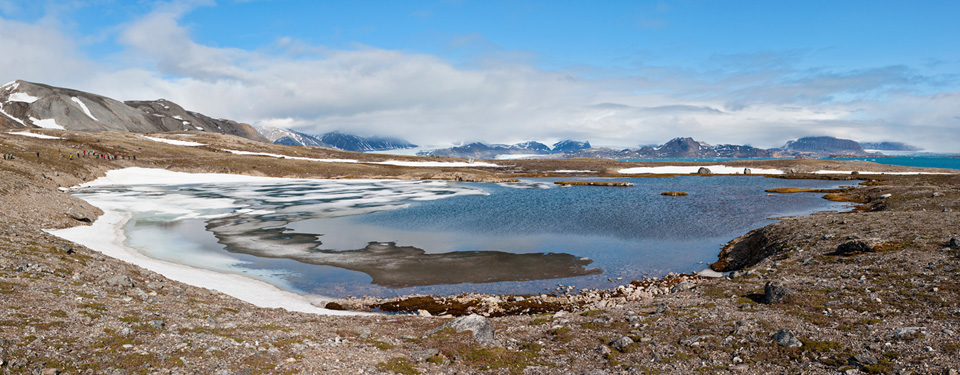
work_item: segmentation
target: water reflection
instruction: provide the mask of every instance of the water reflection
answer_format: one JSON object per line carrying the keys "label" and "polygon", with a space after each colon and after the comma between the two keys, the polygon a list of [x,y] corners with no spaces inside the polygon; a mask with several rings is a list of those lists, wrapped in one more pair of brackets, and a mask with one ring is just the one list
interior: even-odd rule
{"label": "water reflection", "polygon": [[[391,288],[466,283],[487,283],[509,281],[524,281],[594,275],[602,273],[601,269],[586,269],[593,262],[589,259],[561,253],[537,253],[517,254],[499,251],[460,251],[428,254],[422,249],[410,246],[398,246],[393,242],[369,242],[365,248],[356,250],[320,250],[322,234],[294,233],[275,217],[270,220],[245,215],[218,218],[207,220],[206,227],[228,251],[268,258],[284,258],[310,264],[332,266],[362,272],[372,277],[374,284]],[[310,217],[309,213],[292,216],[301,221]]]}

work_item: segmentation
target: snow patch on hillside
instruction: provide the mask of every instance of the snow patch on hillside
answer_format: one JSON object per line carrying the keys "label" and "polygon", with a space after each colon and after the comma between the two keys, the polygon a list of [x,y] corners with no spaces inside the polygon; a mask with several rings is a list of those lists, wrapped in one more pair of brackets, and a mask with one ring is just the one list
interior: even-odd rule
{"label": "snow patch on hillside", "polygon": [[88,117],[95,121],[100,121],[95,117],[94,117],[86,105],[77,97],[72,97],[71,100],[77,104]]}
{"label": "snow patch on hillside", "polygon": [[32,103],[40,99],[39,98],[22,92],[17,92],[9,95],[7,101],[8,102],[17,102]]}
{"label": "snow patch on hillside", "polygon": [[34,133],[23,131],[19,132],[11,132],[7,134],[11,134],[30,137],[42,139],[65,139],[65,138],[41,134]]}
{"label": "snow patch on hillside", "polygon": [[358,163],[358,160],[348,159],[320,159],[316,158],[296,157],[277,154],[258,152],[253,152],[236,150],[224,149],[224,151],[239,155],[266,156],[284,159],[301,160],[322,162],[339,163]]}
{"label": "snow patch on hillside", "polygon": [[38,119],[30,116],[30,121],[35,125],[42,128],[50,129],[54,129],[65,130],[64,127],[56,123],[55,119],[51,118],[52,119]]}
{"label": "snow patch on hillside", "polygon": [[193,147],[206,145],[201,143],[189,141],[184,141],[153,137],[147,136],[143,136],[143,138],[158,142],[164,143],[181,146],[186,146]]}

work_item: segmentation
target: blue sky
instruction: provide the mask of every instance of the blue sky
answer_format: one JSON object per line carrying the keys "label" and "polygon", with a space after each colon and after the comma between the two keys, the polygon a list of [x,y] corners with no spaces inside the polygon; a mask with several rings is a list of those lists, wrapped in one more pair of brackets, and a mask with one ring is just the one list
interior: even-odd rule
{"label": "blue sky", "polygon": [[420,144],[478,141],[508,143],[530,140],[550,142],[566,138],[590,140],[593,144],[620,147],[663,142],[676,136],[691,136],[709,143],[747,143],[769,148],[804,135],[830,135],[866,141],[901,140],[939,151],[953,151],[960,138],[960,26],[960,1],[620,1],[594,2],[572,1],[119,1],[29,2],[0,0],[0,49],[22,51],[17,57],[0,57],[0,80],[23,79],[95,92],[122,100],[166,98],[199,112],[250,123],[287,127],[308,132],[339,130],[362,134],[398,135]]}

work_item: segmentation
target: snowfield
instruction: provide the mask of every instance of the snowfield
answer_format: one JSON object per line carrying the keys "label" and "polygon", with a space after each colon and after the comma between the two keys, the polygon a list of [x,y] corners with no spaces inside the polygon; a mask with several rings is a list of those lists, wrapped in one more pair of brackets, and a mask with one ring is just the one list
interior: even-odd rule
{"label": "snowfield", "polygon": [[19,131],[21,132],[11,132],[6,134],[11,134],[24,136],[42,139],[65,139],[65,138],[53,136],[42,134],[33,133],[24,131]]}
{"label": "snowfield", "polygon": [[391,160],[389,161],[368,163],[371,164],[392,165],[410,167],[501,167],[500,165],[483,162],[429,162],[407,161],[401,161]]}
{"label": "snowfield", "polygon": [[9,95],[7,102],[17,102],[32,103],[40,99],[30,95],[26,93],[17,92]]}
{"label": "snowfield", "polygon": [[[617,172],[624,174],[696,174],[701,167],[704,167],[710,170],[712,174],[744,174],[744,167],[733,167],[721,165],[708,165],[710,166],[673,166],[651,167],[639,167],[622,169]],[[782,170],[772,169],[766,169],[752,168],[746,167],[751,170],[751,174],[783,174]]]}
{"label": "snowfield", "polygon": [[54,129],[65,130],[64,127],[56,123],[55,119],[38,119],[30,116],[30,121],[35,125],[42,128],[49,129]]}
{"label": "snowfield", "polygon": [[188,147],[204,146],[205,144],[189,141],[184,141],[176,140],[161,138],[147,136],[143,136],[143,138],[158,142],[164,143],[181,146],[190,146]]}
{"label": "snowfield", "polygon": [[239,155],[266,156],[279,158],[284,159],[301,160],[322,162],[339,163],[358,163],[358,160],[348,159],[323,159],[300,157],[296,157],[277,154],[258,152],[253,152],[236,150],[224,149],[224,151]]}

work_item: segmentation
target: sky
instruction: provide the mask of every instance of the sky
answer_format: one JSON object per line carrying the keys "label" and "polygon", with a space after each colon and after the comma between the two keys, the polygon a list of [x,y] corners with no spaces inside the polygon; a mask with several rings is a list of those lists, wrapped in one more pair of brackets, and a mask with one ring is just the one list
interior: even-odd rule
{"label": "sky", "polygon": [[257,125],[277,126],[314,134],[337,130],[360,135],[400,136],[416,144],[441,146],[461,142],[514,143],[533,140],[550,144],[565,139],[588,141],[595,146],[622,148],[663,143],[674,137],[691,137],[712,144],[748,144],[758,147],[776,147],[798,137],[826,135],[863,141],[900,141],[941,152],[960,152],[960,21],[960,1],[707,1],[497,1],[493,0],[385,1],[186,0],[182,1],[112,0],[0,0],[0,82],[23,80],[82,90],[122,100],[169,99],[195,112]]}

